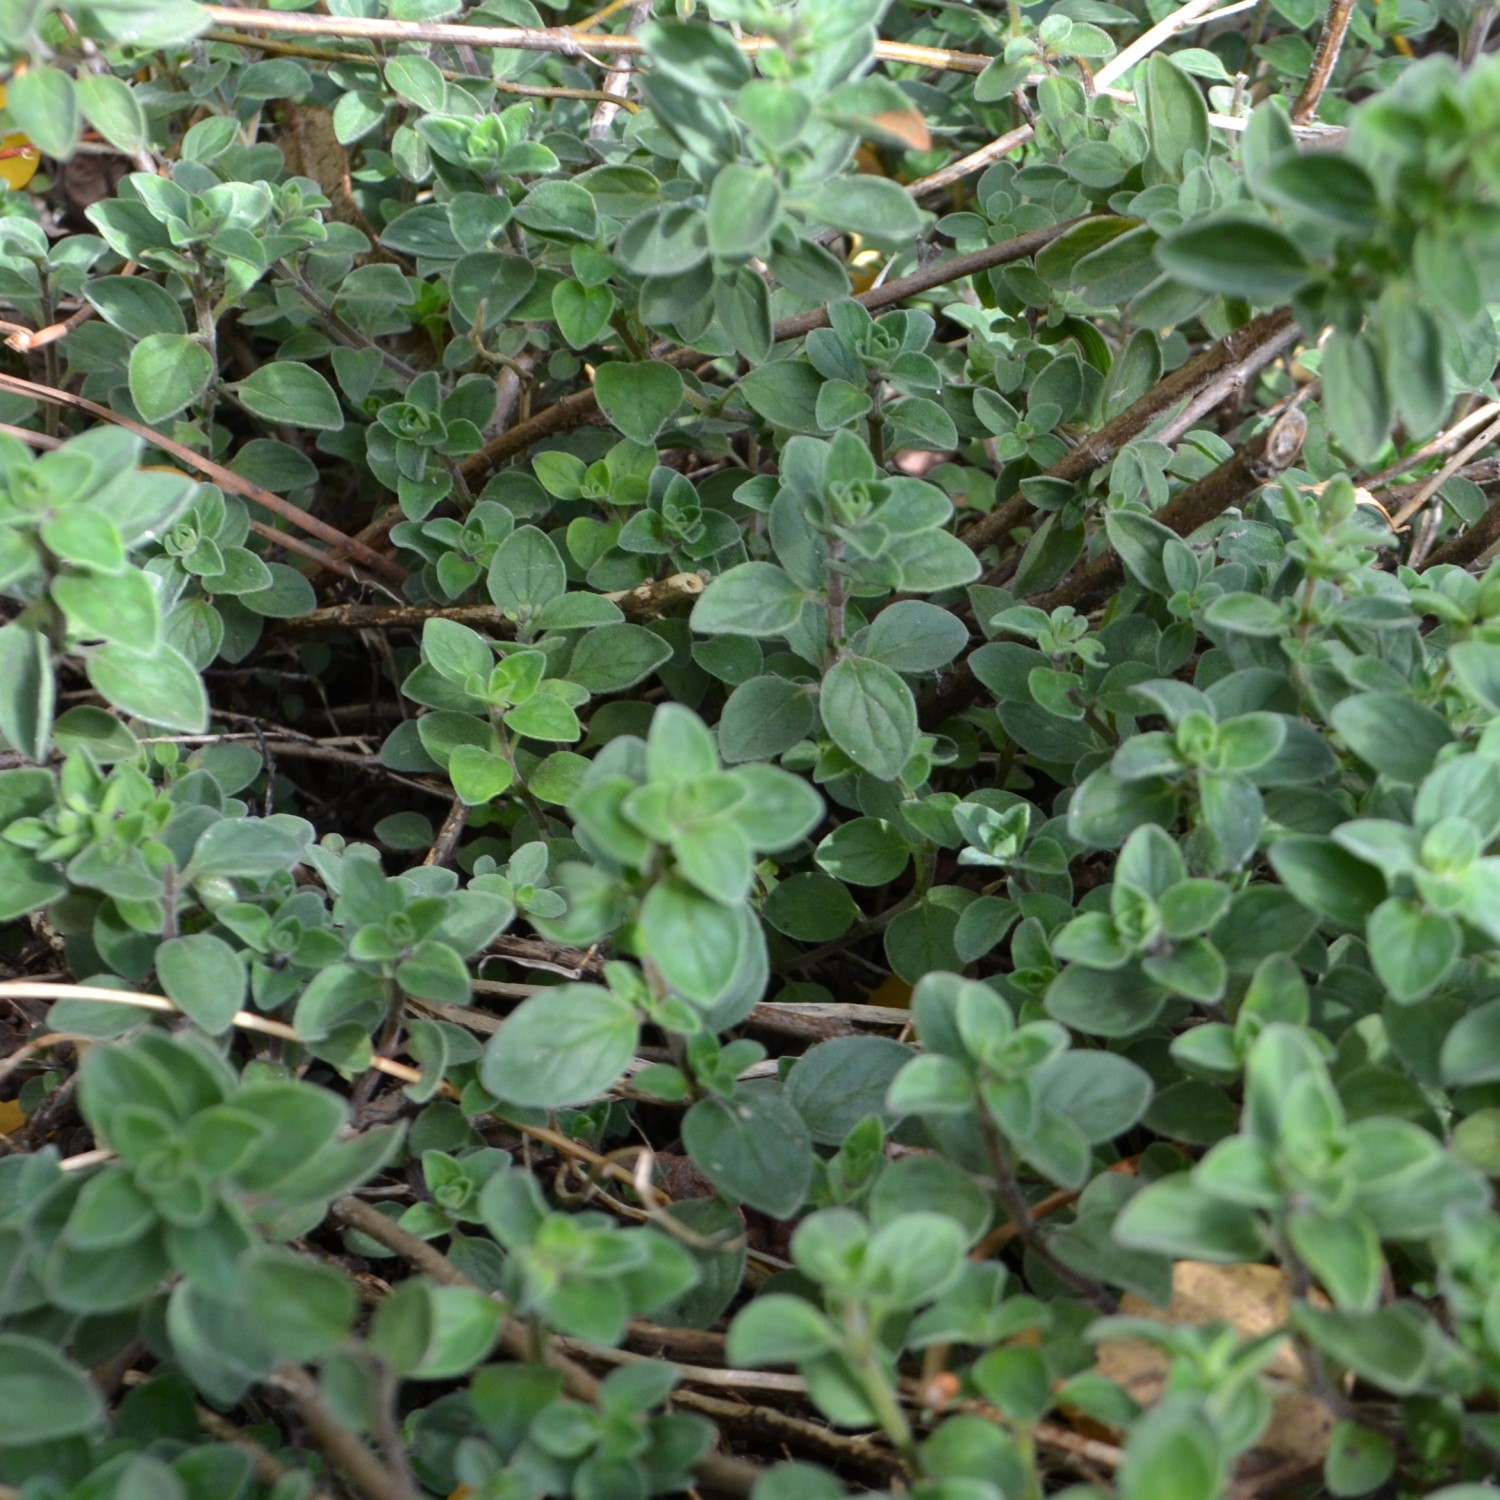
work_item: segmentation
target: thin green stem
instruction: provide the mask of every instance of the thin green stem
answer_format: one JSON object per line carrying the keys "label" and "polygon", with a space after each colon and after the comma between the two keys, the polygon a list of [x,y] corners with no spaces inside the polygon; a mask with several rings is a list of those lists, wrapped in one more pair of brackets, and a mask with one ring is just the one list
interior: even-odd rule
{"label": "thin green stem", "polygon": [[922,1474],[921,1461],[912,1428],[901,1405],[891,1376],[880,1360],[866,1307],[859,1303],[849,1303],[844,1309],[842,1322],[847,1338],[846,1353],[881,1428],[904,1462],[911,1478],[918,1479]]}

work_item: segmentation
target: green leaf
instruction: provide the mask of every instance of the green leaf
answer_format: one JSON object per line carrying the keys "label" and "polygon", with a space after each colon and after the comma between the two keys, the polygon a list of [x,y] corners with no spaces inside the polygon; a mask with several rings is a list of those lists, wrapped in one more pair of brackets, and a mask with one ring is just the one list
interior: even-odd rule
{"label": "green leaf", "polygon": [[842,936],[859,917],[859,910],[843,884],[821,872],[802,872],[783,879],[767,897],[762,910],[763,919],[779,932],[805,942],[826,942]]}
{"label": "green leaf", "polygon": [[1336,1497],[1353,1497],[1367,1494],[1385,1484],[1395,1470],[1396,1454],[1391,1442],[1385,1435],[1342,1419],[1333,1427],[1324,1464],[1324,1474],[1329,1493]]}
{"label": "green leaf", "polygon": [[1133,1126],[1145,1112],[1152,1096],[1152,1079],[1139,1065],[1108,1051],[1068,1050],[1033,1072],[1032,1081],[1037,1105],[1068,1118],[1091,1145],[1112,1140]]}
{"label": "green leaf", "polygon": [[422,625],[422,658],[448,681],[464,688],[473,676],[486,681],[495,663],[494,653],[488,641],[476,631],[458,622],[439,617],[430,617]]}
{"label": "green leaf", "polygon": [[912,1049],[882,1037],[847,1037],[827,1041],[809,1049],[793,1066],[787,1077],[785,1098],[801,1115],[815,1143],[838,1146],[863,1117],[886,1115],[886,1096],[897,1073],[913,1058]]}
{"label": "green leaf", "polygon": [[1265,221],[1234,217],[1222,217],[1192,221],[1156,246],[1157,261],[1174,279],[1199,290],[1241,297],[1262,306],[1281,304],[1303,288],[1312,278],[1312,268],[1295,242]]}
{"label": "green leaf", "polygon": [[795,1110],[777,1095],[760,1090],[738,1089],[730,1098],[708,1097],[696,1103],[683,1120],[682,1139],[694,1162],[725,1196],[779,1219],[791,1218],[801,1206],[811,1183],[814,1157],[809,1134]]}
{"label": "green leaf", "polygon": [[547,691],[541,691],[519,706],[505,711],[505,723],[507,728],[525,738],[558,742],[572,742],[581,738],[583,731],[575,710],[559,696]]}
{"label": "green leaf", "polygon": [[1105,515],[1106,533],[1131,578],[1153,592],[1165,595],[1175,592],[1167,578],[1162,560],[1165,549],[1177,537],[1168,527],[1150,517],[1132,511],[1112,510]]}
{"label": "green leaf", "polygon": [[1425,438],[1437,430],[1449,406],[1448,377],[1443,353],[1441,329],[1435,319],[1410,291],[1399,285],[1389,287],[1381,297],[1378,329],[1385,379],[1395,408],[1412,437]]}
{"label": "green leaf", "polygon": [[1393,897],[1381,903],[1369,917],[1367,933],[1371,961],[1380,980],[1395,1001],[1407,1003],[1423,998],[1444,981],[1459,955],[1463,941],[1459,925],[1452,917],[1425,911],[1417,901]]}
{"label": "green leaf", "polygon": [[446,943],[435,939],[427,939],[417,944],[396,967],[395,976],[398,985],[412,997],[461,1006],[470,1002],[470,986],[468,972],[459,954]]}
{"label": "green leaf", "polygon": [[535,183],[514,211],[517,222],[545,237],[573,242],[592,243],[599,234],[599,220],[593,197],[582,184],[566,180],[546,180]]}
{"label": "green leaf", "polygon": [[1207,158],[1210,138],[1208,110],[1201,90],[1195,81],[1172,62],[1167,54],[1159,51],[1152,54],[1146,66],[1146,125],[1152,152],[1165,171],[1174,179],[1181,180],[1186,159],[1190,152]]}
{"label": "green leaf", "polygon": [[866,1249],[860,1277],[865,1295],[878,1304],[897,1310],[909,1310],[938,1298],[958,1280],[964,1268],[968,1240],[961,1225],[946,1215],[916,1209],[901,1215],[875,1231]]}
{"label": "green leaf", "polygon": [[254,819],[224,819],[208,826],[196,841],[189,869],[193,875],[218,875],[254,879],[265,878],[291,869],[301,863],[313,833],[312,826],[300,819],[284,815]]}
{"label": "green leaf", "polygon": [[1386,895],[1386,883],[1377,869],[1341,848],[1329,838],[1313,835],[1296,835],[1277,840],[1265,853],[1277,875],[1302,905],[1351,930],[1362,930],[1370,913]]}
{"label": "green leaf", "polygon": [[248,983],[248,974],[242,957],[223,940],[211,934],[201,933],[167,940],[157,949],[156,962],[159,980],[168,997],[200,1028],[212,1035],[222,1035],[231,1029],[235,1014],[243,1007]]}
{"label": "green leaf", "polygon": [[487,584],[490,598],[498,609],[513,616],[527,615],[539,610],[566,591],[567,570],[556,546],[547,534],[533,526],[524,526],[511,533],[495,552],[488,571]]}
{"label": "green leaf", "polygon": [[894,181],[884,177],[863,174],[839,178],[824,184],[815,198],[802,200],[798,206],[819,222],[838,228],[855,232],[878,244],[897,247],[909,242],[923,231],[929,219],[913,197]]}
{"label": "green leaf", "polygon": [[23,71],[12,72],[7,85],[6,107],[16,129],[27,136],[44,155],[64,161],[71,156],[78,142],[83,124],[76,87],[71,74],[52,66],[34,62]]}
{"label": "green leaf", "polygon": [[823,379],[805,359],[773,360],[753,370],[739,381],[738,392],[753,411],[774,425],[795,431],[812,432],[817,430],[815,411]]}
{"label": "green leaf", "polygon": [[186,322],[179,303],[161,286],[141,276],[108,276],[94,279],[84,285],[83,294],[109,324],[119,329],[132,339],[139,340],[156,333],[186,333]]}
{"label": "green leaf", "polygon": [[263,565],[271,577],[271,583],[264,588],[251,590],[239,595],[239,603],[255,614],[271,618],[284,619],[297,618],[312,612],[318,602],[310,580],[295,569],[284,563],[271,562]]}
{"label": "green leaf", "polygon": [[1452,732],[1442,715],[1395,691],[1353,694],[1336,705],[1329,716],[1333,727],[1351,751],[1379,774],[1407,784],[1419,782],[1431,768],[1438,753],[1453,740]]}
{"label": "green leaf", "polygon": [[763,252],[778,222],[781,206],[781,191],[770,168],[734,163],[720,170],[715,176],[709,192],[707,211],[707,230],[710,250],[716,256],[731,260],[743,260]]}
{"label": "green leaf", "polygon": [[715,579],[695,603],[690,619],[693,630],[706,635],[740,635],[760,638],[784,635],[797,624],[807,597],[782,568],[770,563],[750,562],[737,565]]}
{"label": "green leaf", "polygon": [[268,421],[326,431],[340,431],[344,424],[344,416],[336,393],[325,377],[308,365],[285,359],[279,359],[262,365],[234,388],[238,398],[248,410]]}
{"label": "green leaf", "polygon": [[842,881],[865,886],[880,886],[899,877],[910,858],[912,847],[903,833],[891,822],[872,817],[860,817],[852,820],[834,831],[818,845],[815,855],[818,865]]}
{"label": "green leaf", "polygon": [[552,292],[552,310],[559,329],[568,344],[576,350],[584,349],[598,341],[609,326],[617,305],[614,294],[605,286],[585,286],[573,279],[566,279],[557,283]]}
{"label": "green leaf", "polygon": [[717,726],[719,749],[726,764],[773,759],[808,737],[817,719],[814,698],[808,685],[773,676],[759,676],[737,686],[727,701]]}
{"label": "green leaf", "polygon": [[676,20],[651,21],[640,29],[640,34],[654,67],[687,89],[710,98],[731,97],[753,77],[749,62],[728,33],[713,26]]}
{"label": "green leaf", "polygon": [[1500,645],[1483,640],[1463,640],[1449,646],[1447,661],[1464,692],[1475,702],[1500,714]]}
{"label": "green leaf", "polygon": [[84,1371],[57,1352],[51,1341],[19,1334],[0,1334],[0,1408],[7,1414],[0,1446],[43,1444],[88,1434],[103,1424],[105,1413],[102,1398]]}
{"label": "green leaf", "polygon": [[902,673],[921,673],[939,670],[957,657],[967,644],[968,632],[960,618],[951,611],[917,600],[903,600],[891,604],[877,616],[861,649],[861,654]]}
{"label": "green leaf", "polygon": [[866,385],[858,384],[839,378],[826,380],[818,391],[814,415],[817,427],[826,432],[848,425],[872,410],[873,400]]}
{"label": "green leaf", "polygon": [[457,796],[468,806],[482,806],[503,795],[514,781],[514,769],[510,762],[499,754],[475,745],[461,744],[454,747],[448,757],[447,771]]}
{"label": "green leaf", "polygon": [[125,565],[123,540],[113,522],[81,507],[67,509],[41,523],[40,535],[44,545],[59,559],[85,569],[106,573],[120,572]]}
{"label": "green leaf", "polygon": [[1298,1210],[1287,1216],[1287,1231],[1292,1247],[1340,1308],[1356,1310],[1372,1310],[1379,1300],[1385,1266],[1378,1237],[1367,1219],[1357,1214],[1331,1215],[1311,1210]]}
{"label": "green leaf", "polygon": [[0,628],[0,734],[27,759],[39,763],[47,759],[51,743],[56,690],[51,657],[51,647],[44,633],[33,628],[29,618],[14,620]]}
{"label": "green leaf", "polygon": [[579,1104],[603,1094],[621,1078],[634,1053],[640,1030],[632,1005],[603,987],[589,984],[564,984],[523,1001],[487,1044],[480,1065],[480,1078],[487,1091],[510,1103],[551,1109]]}
{"label": "green leaf", "polygon": [[1341,1365],[1388,1392],[1402,1396],[1415,1393],[1423,1383],[1438,1347],[1425,1310],[1405,1301],[1367,1312],[1319,1309],[1300,1301],[1293,1303],[1291,1311],[1292,1326]]}
{"label": "green leaf", "polygon": [[71,631],[83,639],[104,640],[144,652],[152,652],[159,642],[162,622],[156,593],[145,573],[132,567],[117,574],[63,575],[54,580],[51,590],[54,601],[64,610]]}
{"label": "green leaf", "polygon": [[769,1292],[754,1298],[735,1317],[728,1333],[727,1355],[737,1366],[753,1368],[773,1364],[789,1364],[825,1353],[838,1346],[838,1337],[830,1321],[803,1297]]}
{"label": "green leaf", "polygon": [[709,899],[683,880],[672,878],[654,885],[641,907],[640,928],[643,951],[653,958],[669,985],[686,998],[708,1006],[729,988],[739,966],[746,937],[737,910]]}
{"label": "green leaf", "polygon": [[467,1373],[486,1359],[499,1333],[504,1311],[500,1304],[475,1287],[436,1285],[422,1277],[400,1283],[378,1306],[370,1330],[370,1345],[397,1373],[414,1380],[450,1380]]}
{"label": "green leaf", "polygon": [[246,1300],[255,1310],[257,1330],[281,1359],[310,1362],[338,1347],[348,1335],[360,1307],[353,1283],[339,1269],[305,1258],[266,1251],[248,1256],[239,1271]]}
{"label": "green leaf", "polygon": [[1119,1500],[1215,1500],[1223,1491],[1228,1460],[1217,1437],[1215,1423],[1198,1400],[1169,1397],[1132,1425],[1126,1457],[1118,1477]]}
{"label": "green leaf", "polygon": [[129,357],[128,379],[131,398],[144,421],[149,424],[159,423],[181,411],[201,396],[216,373],[213,357],[205,346],[190,335],[174,333],[151,334],[135,346]]}
{"label": "green leaf", "polygon": [[1443,1082],[1451,1086],[1463,1087],[1500,1081],[1500,1001],[1491,1001],[1463,1015],[1450,1029],[1441,1045],[1440,1069]]}
{"label": "green leaf", "polygon": [[591,630],[577,642],[568,669],[568,680],[597,695],[622,691],[646,680],[673,655],[668,641],[644,627],[620,622]]}
{"label": "green leaf", "polygon": [[918,732],[916,708],[910,689],[891,668],[868,658],[849,656],[841,660],[825,675],[820,696],[820,709],[824,724],[835,743],[859,766],[884,781],[897,781],[915,749]]}
{"label": "green leaf", "polygon": [[601,364],[596,371],[595,390],[601,408],[614,426],[627,437],[642,444],[651,444],[682,403],[685,389],[682,376],[675,368],[660,361],[629,363],[614,361]]}
{"label": "green leaf", "polygon": [[1352,234],[1366,233],[1376,225],[1379,215],[1379,198],[1375,185],[1363,167],[1347,155],[1325,152],[1287,157],[1269,168],[1256,182],[1256,195],[1262,200],[1312,220]]}
{"label": "green leaf", "polygon": [[131,154],[146,150],[150,139],[149,128],[144,111],[133,90],[122,80],[109,73],[80,72],[76,80],[78,101],[87,120],[107,141],[123,152]]}
{"label": "green leaf", "polygon": [[1390,398],[1377,350],[1368,336],[1337,330],[1324,348],[1322,368],[1324,409],[1338,444],[1361,466],[1373,463],[1385,446],[1392,419]]}
{"label": "green leaf", "polygon": [[86,665],[90,683],[117,709],[162,728],[185,733],[202,733],[208,726],[208,705],[203,683],[197,671],[180,652],[164,642],[149,653],[110,643],[89,652]]}
{"label": "green leaf", "polygon": [[1153,1251],[1180,1259],[1197,1259],[1229,1264],[1259,1259],[1265,1252],[1265,1240],[1253,1214],[1239,1205],[1217,1199],[1196,1185],[1187,1173],[1164,1178],[1140,1190],[1127,1203],[1115,1221],[1112,1233],[1117,1242],[1130,1248]]}

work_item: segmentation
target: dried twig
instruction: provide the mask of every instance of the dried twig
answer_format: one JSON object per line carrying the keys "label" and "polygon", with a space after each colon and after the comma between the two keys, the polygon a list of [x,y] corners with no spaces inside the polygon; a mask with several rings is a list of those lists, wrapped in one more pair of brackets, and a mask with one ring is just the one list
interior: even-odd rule
{"label": "dried twig", "polygon": [[[634,57],[629,54],[621,54],[609,69],[602,82],[602,97],[591,116],[588,132],[591,141],[606,138],[620,109],[625,102],[634,65]],[[633,33],[649,19],[652,8],[650,0],[632,0],[627,27],[628,32]]]}
{"label": "dried twig", "polygon": [[[203,40],[254,49],[273,55],[298,57],[326,63],[378,67],[382,59],[372,54],[345,52],[280,41],[266,37],[240,34],[231,31],[211,30],[203,34]],[[501,92],[527,97],[573,99],[588,101],[603,101],[611,98],[605,91],[559,86],[530,85],[486,77],[487,85]],[[439,68],[446,81],[457,81],[474,75],[453,70]],[[635,112],[638,106],[615,99],[615,105]]]}
{"label": "dried twig", "polygon": [[[1221,0],[1188,0],[1102,66],[1093,77],[1093,92],[1108,92],[1126,102],[1133,102],[1134,96],[1128,92],[1110,90],[1109,86],[1179,31],[1213,18],[1206,12],[1215,11]],[[1034,138],[1034,128],[1027,123],[1010,130],[981,148],[910,184],[908,191],[919,198],[931,195],[991,165]],[[1220,128],[1243,128],[1244,122],[1230,116],[1210,115],[1211,123]],[[1227,6],[1214,13],[1235,10],[1235,6]]]}
{"label": "dried twig", "polygon": [[[1299,328],[1291,312],[1285,309],[1259,316],[1169,374],[1105,426],[1084,439],[1046,472],[1047,477],[1076,483],[1114,459],[1119,450],[1177,404],[1215,386],[1222,376],[1238,380],[1265,366],[1294,341]],[[1013,528],[1025,521],[1034,509],[1024,495],[1018,491],[969,528],[962,539],[977,552],[1005,540]]]}
{"label": "dried twig", "polygon": [[1341,52],[1355,7],[1355,0],[1330,0],[1310,72],[1290,111],[1293,124],[1305,124],[1313,119]]}
{"label": "dried twig", "polygon": [[358,1435],[340,1423],[327,1404],[317,1381],[301,1366],[283,1366],[266,1384],[288,1395],[301,1418],[322,1450],[346,1475],[367,1500],[421,1500],[414,1485],[386,1466]]}
{"label": "dried twig", "polygon": [[422,861],[425,866],[444,866],[451,857],[468,819],[470,808],[462,799],[455,797],[432,845]]}
{"label": "dried twig", "polygon": [[[291,503],[150,427],[123,416],[87,398],[14,375],[0,374],[0,389],[57,405],[75,408],[104,421],[123,427],[193,468],[221,488],[244,497],[303,531],[396,583],[404,582],[407,573],[400,565]],[[340,559],[315,553],[318,562],[335,569]],[[291,545],[282,533],[271,531],[264,533],[282,545]]]}
{"label": "dried twig", "polygon": [[[449,44],[472,47],[497,48],[554,53],[587,62],[600,55],[640,54],[646,49],[635,36],[557,28],[500,27],[295,14],[206,5],[202,8],[215,23],[244,30],[407,43]],[[879,60],[974,75],[982,73],[993,59],[984,55],[882,40],[875,43],[875,55]],[[736,37],[737,46],[749,56],[779,46],[773,39],[762,37]]]}
{"label": "dried twig", "polygon": [[[5,340],[6,346],[20,353],[29,353],[65,337],[95,314],[94,306],[86,303],[66,318],[37,330],[18,328],[8,334]],[[129,274],[134,267],[131,262],[119,274]]]}
{"label": "dried twig", "polygon": [[[331,1206],[332,1217],[382,1243],[441,1285],[474,1287],[474,1283],[435,1247],[403,1228],[357,1197],[345,1196]],[[713,1452],[701,1458],[695,1468],[698,1481],[706,1489],[729,1496],[748,1496],[761,1472],[755,1465]],[[601,1381],[562,1351],[556,1340],[548,1340],[543,1351],[544,1362],[562,1375],[565,1391],[575,1399],[590,1402],[596,1399]],[[507,1355],[520,1362],[530,1362],[534,1356],[531,1329],[517,1318],[507,1316],[501,1326],[500,1342]]]}
{"label": "dried twig", "polygon": [[[274,1486],[297,1471],[284,1464],[273,1454],[220,1414],[200,1405],[195,1405],[195,1414],[200,1427],[219,1442],[242,1450],[251,1458],[257,1478],[264,1484]],[[306,1500],[332,1500],[327,1491],[315,1488],[307,1492]]]}
{"label": "dried twig", "polygon": [[[1075,220],[1027,233],[978,251],[942,260],[854,298],[872,312],[894,305],[909,297],[989,268],[1030,258],[1080,221]],[[585,388],[568,396],[524,422],[518,423],[462,462],[462,473],[472,483],[481,481],[501,463],[543,439],[591,422],[600,408],[593,388]],[[777,342],[799,337],[829,324],[827,309],[821,307],[780,321],[772,332]],[[698,364],[704,356],[692,349],[662,351],[658,357],[678,369]]]}
{"label": "dried twig", "polygon": [[1440,470],[1423,482],[1409,498],[1404,501],[1391,518],[1393,528],[1398,529],[1482,449],[1500,437],[1500,418],[1497,418],[1448,460]]}
{"label": "dried twig", "polygon": [[[461,623],[502,636],[514,635],[515,624],[493,605],[481,604],[450,606],[340,604],[318,609],[307,615],[282,621],[277,626],[273,635],[303,634],[335,629],[420,630],[428,619],[441,619]],[[602,595],[617,605],[631,619],[653,619],[673,612],[678,606],[696,598],[706,587],[701,574],[684,572],[635,587]]]}
{"label": "dried twig", "polygon": [[[1300,452],[1308,423],[1300,408],[1293,406],[1264,432],[1251,439],[1209,474],[1183,489],[1154,515],[1154,519],[1185,537],[1229,508],[1239,504],[1292,464]],[[1030,601],[1045,612],[1067,604],[1083,610],[1120,586],[1125,575],[1118,555],[1109,550],[1056,587]]]}
{"label": "dried twig", "polygon": [[1493,420],[1500,412],[1500,401],[1481,403],[1416,450],[1366,478],[1364,482],[1371,490],[1386,488],[1390,480],[1417,467],[1429,459],[1453,451],[1471,432]]}

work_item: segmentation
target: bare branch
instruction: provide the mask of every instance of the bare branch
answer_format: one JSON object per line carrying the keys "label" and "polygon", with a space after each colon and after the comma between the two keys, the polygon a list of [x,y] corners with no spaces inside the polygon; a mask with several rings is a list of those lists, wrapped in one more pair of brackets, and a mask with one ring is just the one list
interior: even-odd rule
{"label": "bare branch", "polygon": [[1338,60],[1355,7],[1355,0],[1331,0],[1308,77],[1290,112],[1293,124],[1306,124],[1315,117],[1319,103]]}

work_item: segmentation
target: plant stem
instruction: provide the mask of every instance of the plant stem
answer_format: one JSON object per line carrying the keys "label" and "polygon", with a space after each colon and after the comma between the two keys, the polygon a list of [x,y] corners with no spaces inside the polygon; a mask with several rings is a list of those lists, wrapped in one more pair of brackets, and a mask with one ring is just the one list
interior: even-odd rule
{"label": "plant stem", "polygon": [[999,1196],[1025,1246],[1058,1278],[1073,1288],[1103,1312],[1113,1311],[1114,1301],[1102,1285],[1065,1264],[1049,1248],[1037,1227],[1021,1189],[1005,1139],[986,1111],[981,1110],[979,1116],[981,1131],[995,1177]]}
{"label": "plant stem", "polygon": [[842,1321],[848,1340],[847,1355],[860,1380],[861,1387],[875,1413],[882,1430],[900,1455],[913,1479],[921,1478],[921,1462],[911,1426],[902,1407],[890,1376],[880,1361],[869,1322],[868,1311],[861,1303],[850,1303],[845,1308]]}
{"label": "plant stem", "polygon": [[214,373],[205,388],[200,404],[204,428],[204,450],[212,458],[214,450],[213,426],[218,394],[218,362],[217,327],[212,299],[204,278],[200,275],[193,278],[192,291],[199,336],[213,361]]}
{"label": "plant stem", "polygon": [[836,538],[830,542],[828,563],[826,567],[826,640],[828,667],[836,664],[846,652],[847,608],[847,581],[840,565],[846,550],[846,543]]}

